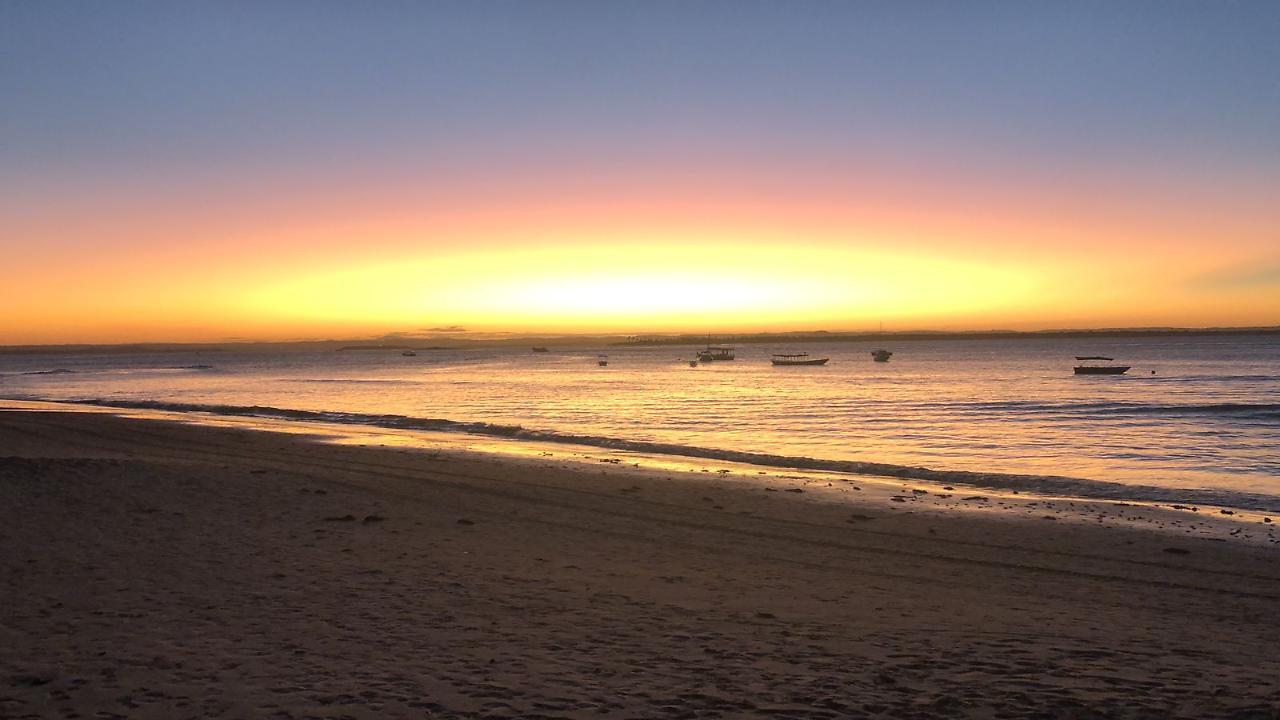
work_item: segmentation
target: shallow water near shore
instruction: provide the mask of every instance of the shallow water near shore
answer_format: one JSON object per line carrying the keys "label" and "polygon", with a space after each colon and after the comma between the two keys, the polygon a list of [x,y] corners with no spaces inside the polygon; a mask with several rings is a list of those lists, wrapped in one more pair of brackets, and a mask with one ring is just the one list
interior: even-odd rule
{"label": "shallow water near shore", "polygon": [[[849,472],[1073,496],[1167,502],[1182,501],[1276,511],[1280,499],[1280,337],[1262,336],[900,341],[889,364],[870,362],[871,343],[748,345],[738,348],[737,360],[688,367],[694,347],[582,347],[534,354],[528,348],[420,351],[415,358],[387,352],[260,353],[244,352],[0,357],[0,397],[47,400],[436,432],[465,432],[499,441],[511,438],[810,470]],[[1134,367],[1127,375],[1089,377],[1072,375],[1075,354],[1104,354]],[[776,368],[767,361],[773,352],[805,352],[832,360],[824,367]],[[609,367],[595,366],[597,352],[609,352]]]}
{"label": "shallow water near shore", "polygon": [[[1267,547],[1277,545],[1275,510],[1222,504],[1221,498],[1250,498],[1228,492],[1203,491],[1191,492],[1144,488],[1157,498],[1137,499],[1144,487],[1119,485],[1113,497],[1103,490],[1083,495],[1006,486],[1014,476],[994,475],[994,486],[954,481],[955,485],[906,477],[753,463],[703,455],[668,454],[527,438],[273,417],[269,415],[115,407],[90,404],[0,400],[0,416],[6,411],[49,413],[85,413],[164,423],[297,436],[311,442],[358,447],[390,453],[383,458],[402,457],[415,466],[435,467],[438,461],[461,460],[516,472],[518,477],[549,472],[584,473],[614,483],[623,478],[653,484],[723,489],[729,487],[802,501],[802,506],[813,509],[814,503],[845,508],[851,513],[846,522],[860,524],[871,519],[917,515],[939,518],[969,515],[1015,522],[1064,521],[1058,524],[1147,530],[1172,538],[1196,538]],[[138,436],[164,442],[149,429]],[[1209,501],[1187,500],[1183,496],[1209,497]],[[384,468],[394,472],[394,462]]]}

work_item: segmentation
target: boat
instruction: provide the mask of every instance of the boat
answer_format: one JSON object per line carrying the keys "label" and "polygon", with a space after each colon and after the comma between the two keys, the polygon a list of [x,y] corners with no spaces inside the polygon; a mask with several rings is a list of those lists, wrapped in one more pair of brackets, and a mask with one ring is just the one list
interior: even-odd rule
{"label": "boat", "polygon": [[417,355],[415,351],[411,350],[406,350],[401,353],[402,356],[409,357],[414,357]]}
{"label": "boat", "polygon": [[829,360],[829,358],[811,358],[808,353],[798,353],[796,354],[773,354],[771,358],[772,365],[777,366],[816,366],[825,365]]}
{"label": "boat", "polygon": [[888,362],[893,353],[887,350],[880,349],[878,350],[871,351],[871,356],[875,362]]}
{"label": "boat", "polygon": [[607,355],[603,354],[599,354],[597,357],[597,366],[604,367],[608,365],[608,360]]}
{"label": "boat", "polygon": [[[1078,365],[1074,367],[1074,373],[1078,375],[1118,375],[1126,373],[1132,366],[1112,365],[1087,365]],[[1087,362],[1095,361],[1102,362],[1114,362],[1114,358],[1101,356],[1075,356],[1076,361]]]}
{"label": "boat", "polygon": [[689,361],[689,363],[688,363],[690,367],[698,367],[699,363],[698,359],[694,359]]}
{"label": "boat", "polygon": [[537,353],[544,353],[548,352],[548,348],[543,346],[535,346],[532,348],[532,352]]}
{"label": "boat", "polygon": [[730,361],[735,359],[735,352],[733,348],[727,347],[715,347],[708,345],[707,348],[698,352],[698,359],[703,362],[720,361]]}

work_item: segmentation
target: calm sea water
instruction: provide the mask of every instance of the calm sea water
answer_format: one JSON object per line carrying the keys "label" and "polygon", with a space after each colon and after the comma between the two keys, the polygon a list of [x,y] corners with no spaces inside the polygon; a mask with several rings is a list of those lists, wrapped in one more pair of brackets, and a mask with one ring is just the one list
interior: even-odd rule
{"label": "calm sea water", "polygon": [[[903,476],[956,480],[1033,489],[1043,475],[1082,481],[1057,488],[1071,494],[1131,495],[1139,500],[1153,488],[1163,489],[1162,499],[1186,498],[1271,509],[1280,508],[1280,337],[1238,337],[898,341],[887,346],[896,353],[889,364],[870,362],[871,343],[744,345],[734,361],[688,367],[695,347],[557,349],[538,355],[526,348],[420,352],[416,358],[389,352],[255,353],[243,352],[78,356],[0,356],[0,398],[82,401],[397,426],[521,435],[553,440],[587,440],[593,444],[725,457],[725,451],[759,454],[758,461],[786,464],[800,457],[833,469],[878,470]],[[1134,368],[1125,376],[1074,376],[1076,354],[1112,356]],[[768,363],[773,352],[803,352],[832,358],[825,367],[781,368]],[[608,352],[609,366],[596,367],[597,352]],[[921,475],[921,466],[943,474]]]}

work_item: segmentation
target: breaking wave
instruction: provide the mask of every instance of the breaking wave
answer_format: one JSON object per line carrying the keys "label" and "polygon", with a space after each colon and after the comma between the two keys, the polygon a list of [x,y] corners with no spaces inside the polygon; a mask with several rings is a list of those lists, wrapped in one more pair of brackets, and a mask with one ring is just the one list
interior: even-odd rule
{"label": "breaking wave", "polygon": [[[205,413],[219,415],[360,425],[394,429],[454,432],[531,441],[584,445],[609,449],[716,460],[761,466],[870,475],[943,484],[963,484],[977,487],[1081,498],[1221,506],[1280,513],[1280,496],[1210,488],[1176,488],[1128,484],[1063,476],[951,470],[863,461],[837,460],[718,449],[669,443],[525,428],[521,426],[400,415],[310,411],[266,406],[245,406],[95,398],[64,401],[71,403],[122,408]],[[1253,411],[1280,412],[1280,405],[1226,405],[1170,406],[1193,412],[1234,412],[1243,407]]]}
{"label": "breaking wave", "polygon": [[964,408],[990,412],[1043,415],[1083,415],[1132,416],[1157,415],[1163,416],[1206,415],[1280,419],[1280,403],[1181,403],[1114,402],[1071,403],[1021,402],[1003,401],[987,403],[963,403]]}
{"label": "breaking wave", "polygon": [[309,378],[307,379],[290,379],[285,382],[301,384],[342,384],[365,385],[408,385],[419,384],[412,380],[394,379],[345,378]]}
{"label": "breaking wave", "polygon": [[215,365],[205,364],[169,366],[152,368],[144,367],[111,369],[81,370],[75,370],[63,368],[7,373],[13,376],[50,376],[76,374],[95,374],[163,370],[197,370],[202,371],[215,369]]}

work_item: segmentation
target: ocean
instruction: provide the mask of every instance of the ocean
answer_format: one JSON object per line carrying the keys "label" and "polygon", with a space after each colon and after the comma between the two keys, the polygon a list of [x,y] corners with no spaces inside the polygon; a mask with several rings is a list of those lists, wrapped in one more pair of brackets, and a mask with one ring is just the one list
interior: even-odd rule
{"label": "ocean", "polygon": [[[187,412],[193,417],[232,415],[478,435],[830,471],[863,473],[1063,496],[1197,503],[1280,512],[1280,337],[1272,335],[1162,337],[899,340],[884,345],[895,353],[889,363],[871,362],[872,342],[750,344],[737,347],[737,360],[688,367],[696,346],[554,348],[534,354],[529,347],[419,351],[415,358],[392,351],[259,352],[247,351],[82,355],[0,355],[0,397]],[[1074,376],[1075,355],[1107,355],[1133,368],[1122,376]],[[822,367],[773,367],[770,354],[802,351],[831,361]],[[608,367],[597,367],[597,353],[608,353]]]}

